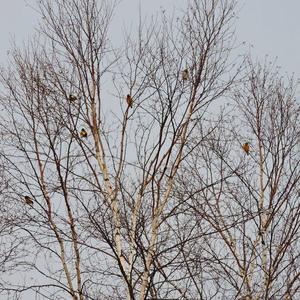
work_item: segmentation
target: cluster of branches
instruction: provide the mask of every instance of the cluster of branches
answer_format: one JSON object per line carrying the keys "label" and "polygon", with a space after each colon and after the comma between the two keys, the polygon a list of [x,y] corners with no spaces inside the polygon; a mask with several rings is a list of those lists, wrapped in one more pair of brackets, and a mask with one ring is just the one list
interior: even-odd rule
{"label": "cluster of branches", "polygon": [[[237,53],[233,28],[236,0],[192,0],[182,14],[170,16],[163,12],[153,23],[140,21],[136,36],[125,35],[123,46],[114,45],[110,26],[117,5],[115,1],[77,0],[42,0],[38,3],[42,22],[36,35],[26,47],[12,49],[9,66],[1,71],[0,120],[1,135],[0,150],[1,201],[0,214],[0,296],[9,299],[66,299],[81,300],[94,299],[300,299],[299,221],[300,215],[300,153],[299,105],[295,99],[297,85],[293,78],[283,79],[274,64],[261,64]],[[242,147],[246,142],[250,148],[245,152]]]}

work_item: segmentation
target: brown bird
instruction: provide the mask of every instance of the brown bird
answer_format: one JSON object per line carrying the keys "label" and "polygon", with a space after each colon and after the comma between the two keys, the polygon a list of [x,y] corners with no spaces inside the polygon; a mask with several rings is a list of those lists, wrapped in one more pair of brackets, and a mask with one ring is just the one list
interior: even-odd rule
{"label": "brown bird", "polygon": [[247,141],[246,143],[244,143],[242,147],[244,151],[245,151],[247,155],[249,155],[250,149],[250,145]]}
{"label": "brown bird", "polygon": [[83,128],[82,128],[80,132],[80,137],[85,138],[87,138],[88,135],[86,130]]}
{"label": "brown bird", "polygon": [[23,197],[25,198],[25,203],[28,205],[32,206],[33,204],[33,199],[30,197],[28,196]]}
{"label": "brown bird", "polygon": [[182,71],[182,80],[184,80],[184,81],[189,79],[189,73],[188,69],[186,69]]}
{"label": "brown bird", "polygon": [[69,101],[71,102],[75,102],[77,100],[77,96],[73,94],[70,94],[69,97]]}
{"label": "brown bird", "polygon": [[133,100],[130,94],[127,94],[126,100],[129,107],[132,108],[133,104]]}

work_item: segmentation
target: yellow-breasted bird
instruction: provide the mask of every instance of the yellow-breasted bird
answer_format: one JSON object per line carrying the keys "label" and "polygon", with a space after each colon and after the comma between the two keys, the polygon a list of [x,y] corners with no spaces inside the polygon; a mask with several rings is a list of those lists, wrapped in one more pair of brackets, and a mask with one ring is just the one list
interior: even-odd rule
{"label": "yellow-breasted bird", "polygon": [[244,143],[242,147],[244,151],[245,151],[247,155],[249,155],[250,149],[250,145],[247,141],[246,143]]}
{"label": "yellow-breasted bird", "polygon": [[28,205],[32,206],[33,204],[34,203],[32,198],[28,196],[23,197],[25,198],[25,203]]}
{"label": "yellow-breasted bird", "polygon": [[77,100],[77,96],[73,94],[70,94],[69,97],[69,101],[72,102],[76,101]]}
{"label": "yellow-breasted bird", "polygon": [[87,138],[88,135],[86,130],[83,128],[82,128],[80,132],[80,137],[85,138]]}
{"label": "yellow-breasted bird", "polygon": [[133,100],[130,94],[127,94],[126,100],[129,107],[132,108],[133,104]]}
{"label": "yellow-breasted bird", "polygon": [[182,80],[188,80],[189,78],[189,73],[188,69],[186,69],[182,71]]}

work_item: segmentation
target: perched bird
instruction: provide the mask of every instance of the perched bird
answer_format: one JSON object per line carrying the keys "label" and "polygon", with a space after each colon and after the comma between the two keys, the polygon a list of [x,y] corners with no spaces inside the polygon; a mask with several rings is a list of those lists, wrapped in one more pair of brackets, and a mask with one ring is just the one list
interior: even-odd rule
{"label": "perched bird", "polygon": [[72,102],[76,101],[77,100],[77,96],[73,94],[70,94],[69,97],[69,101]]}
{"label": "perched bird", "polygon": [[189,73],[188,69],[186,69],[182,71],[182,80],[188,80],[189,78]]}
{"label": "perched bird", "polygon": [[126,100],[129,107],[132,108],[133,104],[133,100],[130,94],[127,94]]}
{"label": "perched bird", "polygon": [[30,197],[28,196],[23,197],[25,198],[25,203],[28,205],[32,206],[33,204],[33,199]]}
{"label": "perched bird", "polygon": [[245,151],[247,155],[249,155],[250,149],[250,145],[247,141],[246,143],[244,143],[242,147],[244,151]]}
{"label": "perched bird", "polygon": [[80,137],[85,138],[87,138],[88,135],[86,130],[83,128],[82,128],[80,132]]}

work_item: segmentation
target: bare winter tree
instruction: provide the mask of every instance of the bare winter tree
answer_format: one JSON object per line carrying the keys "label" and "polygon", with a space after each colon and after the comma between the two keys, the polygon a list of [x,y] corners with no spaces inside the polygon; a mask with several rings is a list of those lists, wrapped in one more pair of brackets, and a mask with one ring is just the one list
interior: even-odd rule
{"label": "bare winter tree", "polygon": [[[25,48],[13,50],[9,67],[1,73],[1,161],[6,182],[3,188],[1,218],[10,231],[1,232],[2,246],[0,292],[7,299],[25,298],[50,299],[221,299],[268,299],[272,297],[296,298],[298,294],[298,225],[299,131],[297,123],[299,109],[294,100],[294,85],[292,81],[287,84],[267,68],[251,64],[244,82],[235,81],[240,70],[231,57],[234,39],[232,24],[236,4],[234,0],[192,0],[182,14],[168,16],[163,12],[155,22],[140,21],[136,35],[125,35],[123,46],[114,42],[110,26],[117,5],[116,1],[42,0],[39,4],[42,23],[35,38]],[[233,95],[237,117],[221,109],[228,95]],[[243,143],[249,143],[250,149],[242,153]]]}
{"label": "bare winter tree", "polygon": [[[190,290],[196,291],[193,297],[201,299],[265,299],[299,299],[299,207],[300,158],[299,153],[299,116],[300,108],[295,99],[295,94],[297,85],[293,79],[287,80],[280,76],[274,64],[264,64],[254,63],[249,58],[246,77],[233,94],[234,105],[233,109],[220,115],[217,124],[218,128],[183,164],[176,186],[178,199],[185,199],[185,209],[182,213],[187,221],[191,242],[184,247],[181,254],[191,282]],[[245,151],[245,143],[250,143],[249,151]],[[195,212],[192,217],[191,208]],[[187,234],[184,229],[181,234]]]}

